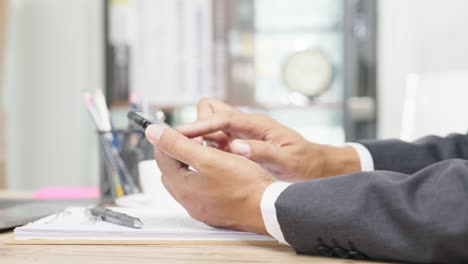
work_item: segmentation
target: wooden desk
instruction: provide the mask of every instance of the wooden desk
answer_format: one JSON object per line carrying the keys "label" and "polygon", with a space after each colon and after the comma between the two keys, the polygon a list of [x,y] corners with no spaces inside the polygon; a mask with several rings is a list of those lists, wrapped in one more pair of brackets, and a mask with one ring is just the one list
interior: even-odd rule
{"label": "wooden desk", "polygon": [[[264,246],[242,245],[184,245],[181,241],[181,245],[153,245],[149,246],[133,245],[128,246],[90,245],[5,245],[4,240],[11,236],[11,232],[0,234],[0,263],[16,264],[23,263],[33,263],[62,264],[66,263],[89,264],[99,264],[104,263],[108,264],[131,263],[137,264],[156,263],[221,263],[225,262],[234,263],[310,263],[322,264],[365,263],[378,263],[374,262],[354,261],[346,259],[339,259],[297,255],[289,246],[277,245]],[[7,197],[8,195],[0,191],[0,197]]]}

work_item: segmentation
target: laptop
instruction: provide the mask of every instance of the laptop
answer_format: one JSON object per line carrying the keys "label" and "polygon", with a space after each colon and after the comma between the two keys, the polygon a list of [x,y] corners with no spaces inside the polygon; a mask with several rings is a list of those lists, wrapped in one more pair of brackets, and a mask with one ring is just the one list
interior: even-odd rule
{"label": "laptop", "polygon": [[97,200],[27,200],[23,199],[19,200],[9,199],[0,199],[0,232],[10,230],[14,228],[31,222],[48,215],[61,211],[70,206],[80,206],[92,204],[96,204]]}

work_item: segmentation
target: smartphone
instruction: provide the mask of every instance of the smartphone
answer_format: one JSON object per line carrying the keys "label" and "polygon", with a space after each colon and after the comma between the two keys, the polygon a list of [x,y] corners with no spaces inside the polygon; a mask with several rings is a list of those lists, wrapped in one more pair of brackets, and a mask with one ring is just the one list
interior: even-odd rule
{"label": "smartphone", "polygon": [[145,131],[147,127],[152,124],[159,124],[167,126],[169,126],[169,125],[156,117],[150,114],[142,112],[129,111],[127,115],[128,119],[132,121],[136,124],[140,126]]}

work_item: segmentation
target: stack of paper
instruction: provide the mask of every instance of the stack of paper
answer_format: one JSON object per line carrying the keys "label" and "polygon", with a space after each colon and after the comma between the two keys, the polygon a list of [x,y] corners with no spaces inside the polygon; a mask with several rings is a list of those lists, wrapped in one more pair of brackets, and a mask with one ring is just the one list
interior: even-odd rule
{"label": "stack of paper", "polygon": [[214,228],[206,225],[191,218],[186,212],[166,210],[161,210],[154,208],[110,208],[113,210],[127,214],[131,216],[138,217],[144,224],[143,228],[137,229],[121,226],[102,221],[88,214],[85,207],[70,207],[62,212],[51,215],[37,221],[15,229],[16,240],[29,240],[33,239],[48,240],[129,240],[147,241],[154,240],[160,241],[165,240],[246,240],[250,241],[257,240],[274,240],[269,237],[255,234]]}

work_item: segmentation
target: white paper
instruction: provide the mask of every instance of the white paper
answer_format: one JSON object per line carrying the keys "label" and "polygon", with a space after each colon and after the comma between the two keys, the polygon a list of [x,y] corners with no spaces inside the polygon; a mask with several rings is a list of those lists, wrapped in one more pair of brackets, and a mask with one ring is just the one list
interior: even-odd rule
{"label": "white paper", "polygon": [[169,211],[159,210],[155,208],[110,208],[113,210],[127,214],[138,218],[143,222],[144,226],[140,229],[131,228],[102,221],[87,214],[85,207],[70,207],[62,211],[21,227],[15,229],[16,240],[39,239],[57,239],[64,240],[68,239],[91,240],[272,240],[272,238],[265,236],[250,233],[214,228],[192,219],[185,211]]}

